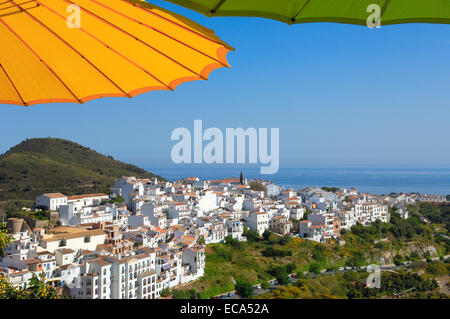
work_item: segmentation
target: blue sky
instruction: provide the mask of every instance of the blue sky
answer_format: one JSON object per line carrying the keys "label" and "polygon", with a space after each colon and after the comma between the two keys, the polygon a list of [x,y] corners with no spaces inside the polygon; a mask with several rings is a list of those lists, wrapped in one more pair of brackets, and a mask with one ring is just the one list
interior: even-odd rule
{"label": "blue sky", "polygon": [[203,119],[203,127],[269,127],[280,127],[280,167],[387,167],[450,168],[450,25],[410,24],[384,27],[374,30],[359,26],[322,23],[289,26],[272,20],[253,18],[209,18],[165,2],[150,1],[182,14],[216,31],[217,35],[237,49],[227,55],[232,68],[213,71],[209,80],[186,83],[178,87],[175,92],[151,92],[132,99],[122,98],[106,98],[83,104],[47,104],[27,108],[7,105],[0,105],[0,153],[26,138],[51,136],[69,139],[121,160],[150,168],[171,166],[170,151],[174,143],[170,138],[171,131],[178,127],[193,128],[193,119]]}

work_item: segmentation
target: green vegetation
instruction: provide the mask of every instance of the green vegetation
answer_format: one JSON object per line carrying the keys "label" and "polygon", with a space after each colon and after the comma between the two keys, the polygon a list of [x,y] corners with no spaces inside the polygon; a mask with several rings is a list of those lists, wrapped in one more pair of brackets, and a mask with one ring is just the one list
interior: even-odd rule
{"label": "green vegetation", "polygon": [[34,219],[35,220],[43,221],[44,220],[48,220],[50,219],[46,216],[46,212],[43,210],[39,210],[35,211],[30,211],[32,212],[24,211],[12,211],[8,212],[7,216],[9,217],[16,218],[21,218],[30,217]]}
{"label": "green vegetation", "polygon": [[[0,299],[56,299],[60,298],[57,293],[54,287],[48,285],[45,281],[45,276],[43,272],[39,277],[33,273],[33,277],[30,279],[30,283],[28,287],[26,286],[22,289],[16,288],[12,286],[10,282],[0,274]],[[0,257],[4,256],[7,245],[11,242],[11,238],[7,233],[4,223],[0,223]]]}
{"label": "green vegetation", "polygon": [[301,221],[303,221],[307,220],[308,215],[313,213],[308,209],[306,209],[305,214],[304,212],[302,219],[301,217]]}
{"label": "green vegetation", "polygon": [[10,284],[8,280],[1,275],[0,276],[0,299],[59,299],[63,296],[59,296],[55,288],[46,283],[44,273],[42,273],[39,277],[33,273],[33,277],[30,280],[29,286],[27,286],[22,289],[16,288]]}
{"label": "green vegetation", "polygon": [[118,196],[108,201],[108,203],[122,203],[124,202],[122,197],[120,196]]}
{"label": "green vegetation", "polygon": [[430,203],[419,203],[417,204],[408,206],[408,209],[412,215],[417,217],[422,216],[426,218],[435,224],[442,225],[448,235],[450,231],[450,204],[448,203],[438,205]]}
{"label": "green vegetation", "polygon": [[227,236],[225,244],[211,244],[206,247],[206,259],[205,276],[181,289],[185,290],[194,289],[199,292],[200,298],[209,298],[224,293],[235,290],[235,283],[244,281],[253,284],[267,284],[268,280],[275,278],[282,282],[286,280],[288,274],[295,273],[302,273],[308,270],[310,263],[316,262],[308,253],[308,245],[311,252],[317,246],[324,246],[318,249],[323,255],[319,264],[320,269],[335,266],[340,266],[344,264],[334,249],[334,245],[325,246],[314,242],[308,244],[300,238],[281,237],[272,234],[264,239],[253,231],[245,230],[248,242],[239,242]]}
{"label": "green vegetation", "polygon": [[1,223],[0,221],[0,257],[4,256],[5,252],[5,249],[11,241],[11,237],[7,234],[6,223]]}
{"label": "green vegetation", "polygon": [[[357,224],[349,232],[341,232],[346,244],[342,245],[333,240],[326,244],[283,236],[278,236],[266,231],[261,237],[254,231],[245,228],[244,233],[248,242],[240,242],[228,236],[224,244],[207,245],[205,276],[183,288],[184,291],[195,289],[201,298],[208,298],[234,290],[236,282],[241,281],[257,284],[267,285],[267,280],[276,279],[281,283],[286,283],[287,274],[296,273],[303,285],[284,287],[270,296],[280,297],[284,292],[288,296],[299,296],[303,298],[348,298],[353,296],[351,292],[356,282],[363,282],[367,276],[367,271],[330,275],[321,273],[325,270],[334,271],[341,267],[360,267],[375,263],[394,263],[398,265],[406,261],[417,261],[428,257],[428,263],[423,262],[424,278],[428,280],[444,274],[447,268],[432,262],[428,247],[433,247],[440,256],[445,255],[449,250],[445,240],[439,236],[433,236],[435,224],[427,225],[419,221],[420,215],[413,214],[408,220],[401,219],[394,209],[391,213],[391,223],[376,222],[367,227]],[[304,272],[310,272],[306,280]],[[317,274],[316,278],[311,278],[311,274]],[[432,293],[425,290],[419,293]],[[355,293],[354,297],[360,296]]]}
{"label": "green vegetation", "polygon": [[322,187],[322,190],[330,192],[335,192],[339,190],[339,188],[335,187]]}
{"label": "green vegetation", "polygon": [[236,283],[235,288],[238,294],[244,298],[251,298],[253,294],[253,288],[252,284],[248,281],[242,280],[238,280]]}
{"label": "green vegetation", "polygon": [[69,195],[102,192],[107,188],[111,187],[116,179],[127,175],[142,178],[160,177],[135,166],[114,160],[111,156],[105,156],[71,141],[53,138],[37,138],[26,140],[19,144],[0,156],[0,201],[5,210],[9,210],[16,200],[34,200],[36,196],[43,193],[59,191]]}
{"label": "green vegetation", "polygon": [[414,297],[417,294],[434,291],[439,287],[435,279],[427,279],[415,273],[407,272],[403,270],[399,270],[398,272],[383,272],[381,275],[381,288],[378,289],[374,288],[365,288],[365,284],[359,281],[354,283],[352,287],[350,287],[348,294],[348,298],[372,298],[384,296],[393,296],[401,294],[406,294],[406,296]]}
{"label": "green vegetation", "polygon": [[187,291],[186,291],[174,289],[169,293],[172,295],[173,299],[198,299],[199,297],[199,295],[195,289],[191,289]]}
{"label": "green vegetation", "polygon": [[283,249],[279,249],[269,246],[262,251],[262,255],[266,257],[279,257],[292,256],[292,251],[290,250]]}
{"label": "green vegetation", "polygon": [[255,298],[274,299],[293,299],[304,298],[308,299],[319,298],[323,298],[332,299],[337,298],[344,299],[367,298],[393,297],[401,293],[403,298],[449,298],[445,295],[437,291],[438,285],[435,279],[428,279],[426,275],[420,275],[400,269],[397,273],[387,272],[382,272],[381,279],[381,286],[379,289],[373,288],[366,288],[365,285],[368,275],[366,271],[348,271],[344,273],[326,274],[306,279],[301,278],[293,284],[288,286],[281,286],[276,289],[264,294],[258,296]]}

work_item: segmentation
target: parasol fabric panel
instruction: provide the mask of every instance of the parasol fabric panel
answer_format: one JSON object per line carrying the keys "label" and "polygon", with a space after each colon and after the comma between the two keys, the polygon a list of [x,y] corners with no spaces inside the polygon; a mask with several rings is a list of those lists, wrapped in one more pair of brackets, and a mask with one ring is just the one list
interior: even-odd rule
{"label": "parasol fabric panel", "polygon": [[[207,79],[211,71],[220,67],[229,67],[225,56],[232,48],[215,36],[213,32],[185,18],[152,5],[138,1],[114,0],[37,0],[28,1],[3,0],[0,5],[0,103],[26,105],[55,102],[75,102],[82,103],[96,98],[117,96],[130,97],[152,90],[172,90],[181,83],[194,80]],[[74,4],[79,7],[80,27],[69,27],[68,19],[73,12]]]}

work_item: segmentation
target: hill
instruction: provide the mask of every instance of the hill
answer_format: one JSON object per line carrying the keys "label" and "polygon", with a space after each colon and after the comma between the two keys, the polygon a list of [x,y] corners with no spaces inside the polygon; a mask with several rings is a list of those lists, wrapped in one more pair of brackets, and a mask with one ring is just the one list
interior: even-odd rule
{"label": "hill", "polygon": [[21,200],[34,200],[37,195],[48,192],[60,192],[70,195],[103,192],[114,184],[115,179],[125,176],[135,176],[139,178],[148,178],[157,177],[163,180],[160,176],[150,173],[136,166],[115,160],[110,156],[106,156],[88,148],[67,140],[52,138],[35,138],[26,140],[15,146],[0,156],[0,202],[7,202]]}

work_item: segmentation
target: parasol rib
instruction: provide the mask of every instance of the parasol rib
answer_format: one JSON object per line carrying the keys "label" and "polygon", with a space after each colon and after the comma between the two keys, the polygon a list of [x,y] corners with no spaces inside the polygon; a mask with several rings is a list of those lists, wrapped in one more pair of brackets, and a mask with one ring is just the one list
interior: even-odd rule
{"label": "parasol rib", "polygon": [[112,8],[106,5],[95,0],[90,0],[93,2],[122,16],[130,20],[135,22],[163,35],[168,38],[177,42],[213,60],[219,63],[225,67],[229,67],[222,62],[206,53],[201,51],[201,50],[195,48],[182,41],[177,39],[154,27],[142,22],[135,19]]}
{"label": "parasol rib", "polygon": [[[26,10],[23,9],[20,5],[15,3],[14,0],[7,0],[13,3],[22,10],[35,21],[46,29],[52,34],[75,52],[105,78],[110,82],[126,96],[132,97],[125,91],[117,84],[105,74],[88,59],[72,46],[42,22]],[[78,101],[79,103],[83,103],[82,99],[77,98],[75,95],[61,79],[49,66],[48,64],[44,62],[41,58],[38,58],[42,61],[71,93],[71,94],[75,96]],[[28,48],[33,51],[33,52],[37,57],[37,54],[21,39],[22,42],[27,45]]]}
{"label": "parasol rib", "polygon": [[[0,17],[0,22],[2,22],[11,32],[40,60],[50,71],[67,90],[79,103],[83,103],[76,95],[68,86],[58,75],[38,54],[31,48],[27,42],[23,39],[1,18]],[[4,70],[5,72],[6,74],[6,70]],[[12,82],[10,78],[11,84]],[[25,106],[28,104],[24,104]]]}
{"label": "parasol rib", "polygon": [[[163,82],[150,72],[130,59],[121,54],[99,39],[84,29],[80,27],[79,29],[84,32],[97,41],[113,52],[132,64],[147,74],[166,87],[170,90],[175,90]],[[43,7],[47,9],[56,15],[64,20],[66,19],[65,17],[59,14],[55,11],[48,7],[44,4],[40,3]],[[132,97],[127,93],[123,92],[129,97]],[[39,0],[35,0],[38,1],[39,3]]]}
{"label": "parasol rib", "polygon": [[304,9],[310,1],[311,0],[306,0],[306,1],[303,5],[299,10],[296,15],[292,18],[290,20],[291,23],[293,23],[297,20],[296,19]]}
{"label": "parasol rib", "polygon": [[[150,48],[159,54],[169,59],[173,62],[187,70],[192,73],[196,75],[202,79],[207,80],[205,77],[194,71],[188,67],[177,61],[171,57],[166,54],[165,54],[151,45],[134,36],[128,32],[115,25],[87,9],[80,6],[80,10],[81,9],[85,11],[89,14],[97,18],[107,24],[110,25],[120,31],[136,40],[141,43]],[[69,0],[63,0],[68,3],[75,4]]]}
{"label": "parasol rib", "polygon": [[[0,67],[3,71],[6,77],[14,89],[18,96],[22,102],[24,106],[27,106],[27,104],[21,95],[17,88],[8,74],[2,65],[0,63]],[[3,21],[0,17],[0,21],[3,22]]]}
{"label": "parasol rib", "polygon": [[227,0],[220,0],[210,11],[211,14],[215,13],[225,2]]}
{"label": "parasol rib", "polygon": [[381,11],[380,18],[381,20],[381,18],[387,9],[388,6],[390,2],[390,0],[386,0],[386,1]]}
{"label": "parasol rib", "polygon": [[195,31],[181,24],[171,20],[141,6],[137,5],[125,0],[119,0],[126,3],[128,3],[127,4],[138,8],[145,11],[146,12],[156,16],[162,19],[180,27],[196,35],[209,41],[220,45],[224,45],[224,43],[219,42]]}

